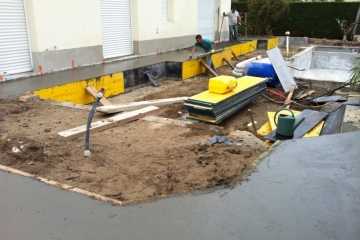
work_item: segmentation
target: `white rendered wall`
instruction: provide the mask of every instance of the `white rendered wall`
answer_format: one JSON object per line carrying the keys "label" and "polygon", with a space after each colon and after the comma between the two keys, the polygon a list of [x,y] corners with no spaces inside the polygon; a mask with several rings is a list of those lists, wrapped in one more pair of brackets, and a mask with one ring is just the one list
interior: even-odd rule
{"label": "white rendered wall", "polygon": [[[144,41],[149,40],[170,38],[193,35],[197,35],[197,0],[169,0],[169,21],[162,21],[161,16],[161,0],[132,0],[133,37],[135,41]],[[216,13],[215,26],[215,31],[218,31],[218,19],[221,25],[222,11],[230,11],[231,0],[216,0],[216,8],[220,7],[220,17]],[[223,31],[229,27],[224,27],[227,23],[224,22]],[[207,12],[207,9],[203,10]]]}
{"label": "white rendered wall", "polygon": [[28,22],[31,47],[33,52],[40,52],[54,50],[59,50],[86,47],[102,45],[101,32],[100,0],[25,0]]}

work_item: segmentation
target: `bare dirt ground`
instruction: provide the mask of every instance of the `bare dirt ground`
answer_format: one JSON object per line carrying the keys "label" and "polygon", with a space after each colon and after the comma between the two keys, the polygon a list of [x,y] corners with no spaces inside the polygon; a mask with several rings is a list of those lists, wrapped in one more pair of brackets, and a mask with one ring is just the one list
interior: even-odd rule
{"label": "bare dirt ground", "polygon": [[[135,121],[91,135],[90,140],[91,156],[84,157],[84,136],[72,141],[66,141],[57,136],[58,132],[86,124],[89,111],[57,106],[51,101],[44,100],[22,103],[8,99],[0,99],[0,135],[9,134],[5,138],[0,140],[0,164],[27,172],[32,174],[97,193],[129,203],[151,201],[171,195],[219,186],[230,186],[240,181],[242,172],[252,164],[267,147],[252,135],[252,128],[247,126],[251,122],[246,110],[251,109],[258,127],[267,122],[267,111],[276,111],[282,105],[261,97],[233,115],[217,126],[200,123],[193,123],[185,127],[141,120]],[[164,80],[159,82],[159,87],[146,86],[109,99],[114,104],[118,103],[194,95],[208,89],[208,77],[201,76],[186,81]],[[181,103],[163,107],[157,116],[176,119],[184,115],[187,111]],[[230,140],[238,141],[238,145],[210,144],[208,139],[215,135],[226,135]],[[217,69],[219,74],[232,75],[228,66]],[[240,137],[230,134],[237,130],[248,131]],[[96,113],[93,122],[102,119],[107,116]],[[255,53],[240,57],[241,60],[259,54]],[[275,100],[282,101],[277,96],[266,93]],[[283,94],[282,88],[272,89]],[[16,153],[11,150],[16,147],[21,151]]]}

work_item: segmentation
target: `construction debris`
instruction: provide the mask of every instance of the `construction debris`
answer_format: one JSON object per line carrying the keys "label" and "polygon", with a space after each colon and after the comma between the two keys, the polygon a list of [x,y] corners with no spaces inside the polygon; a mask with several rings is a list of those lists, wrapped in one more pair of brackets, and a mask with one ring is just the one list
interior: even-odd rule
{"label": "construction debris", "polygon": [[295,88],[297,88],[296,82],[295,82],[294,78],[293,78],[290,70],[286,64],[279,48],[277,47],[276,47],[272,49],[267,51],[266,51],[269,58],[271,62],[280,81],[283,88],[286,93],[290,91],[293,84],[295,85]]}
{"label": "construction debris", "polygon": [[19,101],[22,102],[27,102],[37,100],[41,98],[38,95],[30,93],[27,94],[19,97]]}
{"label": "construction debris", "polygon": [[153,100],[136,102],[132,102],[120,104],[116,104],[112,105],[98,107],[97,110],[99,112],[108,114],[121,112],[126,111],[130,111],[140,109],[149,106],[160,106],[183,102],[189,98],[187,97],[179,97],[177,98],[172,98]]}
{"label": "construction debris", "polygon": [[[295,129],[293,139],[301,138],[312,129],[322,121],[328,114],[329,113],[320,112],[306,109],[303,111],[295,117],[295,126],[302,118],[306,119],[300,124],[298,128]],[[270,140],[275,142],[277,140],[276,135],[276,130],[273,130],[271,133],[266,136],[265,135],[265,139]]]}
{"label": "construction debris", "polygon": [[[95,122],[94,121],[91,125],[90,133],[94,133],[108,129],[116,126],[122,124],[132,121],[136,120],[145,116],[151,115],[156,113],[160,110],[159,109],[158,107],[150,106],[145,108],[130,112],[123,113],[110,118],[109,118]],[[72,140],[84,135],[85,135],[86,131],[86,125],[82,125],[82,126],[77,127],[57,133],[59,136],[67,140]]]}
{"label": "construction debris", "polygon": [[[94,87],[92,86],[88,87],[85,88],[85,89],[88,94],[90,94],[95,100],[97,97],[97,95],[99,91]],[[111,102],[104,97],[102,97],[99,102],[99,104],[103,106],[107,106],[112,105]]]}

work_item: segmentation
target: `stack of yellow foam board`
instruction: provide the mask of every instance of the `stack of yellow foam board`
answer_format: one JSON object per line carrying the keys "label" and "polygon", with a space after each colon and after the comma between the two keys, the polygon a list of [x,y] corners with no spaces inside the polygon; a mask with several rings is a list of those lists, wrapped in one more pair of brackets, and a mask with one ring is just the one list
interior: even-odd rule
{"label": "stack of yellow foam board", "polygon": [[264,93],[266,89],[266,84],[267,78],[262,78],[249,76],[245,76],[237,79],[237,85],[235,89],[231,91],[221,94],[213,93],[208,90],[191,97],[186,100],[184,104],[188,110],[190,115],[187,118],[209,123],[217,124],[237,111],[245,106]]}

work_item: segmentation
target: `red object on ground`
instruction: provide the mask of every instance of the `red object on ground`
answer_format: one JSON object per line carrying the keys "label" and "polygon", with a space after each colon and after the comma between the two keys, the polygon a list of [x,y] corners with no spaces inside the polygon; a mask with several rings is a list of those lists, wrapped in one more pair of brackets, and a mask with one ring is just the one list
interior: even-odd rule
{"label": "red object on ground", "polygon": [[275,95],[282,99],[286,100],[286,96],[283,95],[274,91],[267,88],[266,90]]}

